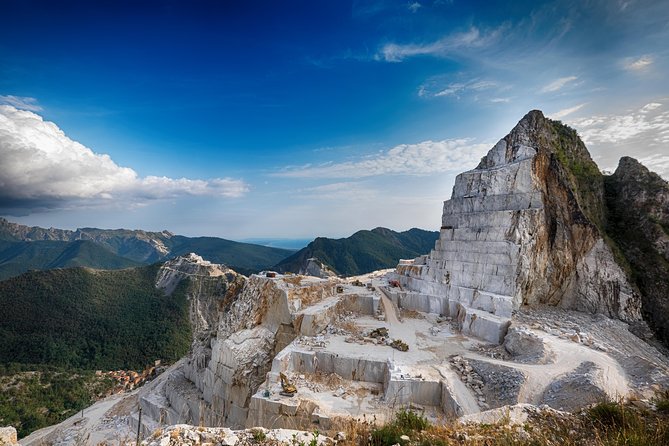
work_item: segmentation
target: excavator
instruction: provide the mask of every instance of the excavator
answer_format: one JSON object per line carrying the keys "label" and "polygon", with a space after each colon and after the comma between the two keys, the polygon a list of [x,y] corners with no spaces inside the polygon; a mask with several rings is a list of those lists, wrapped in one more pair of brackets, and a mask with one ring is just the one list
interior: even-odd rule
{"label": "excavator", "polygon": [[282,389],[281,395],[286,396],[292,397],[297,391],[297,389],[295,385],[290,382],[286,375],[282,372],[280,372],[280,376]]}
{"label": "excavator", "polygon": [[400,282],[397,280],[390,280],[389,282],[389,286],[392,287],[396,287],[402,290],[402,288]]}

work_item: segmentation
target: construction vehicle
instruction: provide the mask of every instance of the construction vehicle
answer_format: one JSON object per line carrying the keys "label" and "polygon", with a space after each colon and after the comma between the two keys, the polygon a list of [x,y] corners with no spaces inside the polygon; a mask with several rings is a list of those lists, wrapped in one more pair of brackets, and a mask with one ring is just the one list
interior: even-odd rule
{"label": "construction vehicle", "polygon": [[295,385],[290,382],[286,375],[282,372],[280,372],[280,376],[282,389],[281,395],[286,396],[292,397],[296,392],[297,394],[297,389]]}

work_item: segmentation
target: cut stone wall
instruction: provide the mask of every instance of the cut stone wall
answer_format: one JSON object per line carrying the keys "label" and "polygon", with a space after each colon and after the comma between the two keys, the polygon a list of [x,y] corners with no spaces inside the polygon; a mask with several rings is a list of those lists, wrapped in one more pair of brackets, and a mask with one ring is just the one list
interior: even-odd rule
{"label": "cut stone wall", "polygon": [[451,199],[444,202],[440,237],[431,253],[416,259],[399,261],[395,277],[403,288],[395,291],[400,307],[450,316],[456,320],[463,332],[496,343],[502,341],[513,312],[523,305],[547,304],[596,313],[631,321],[640,320],[639,300],[594,224],[587,220],[580,208],[576,195],[564,169],[556,160],[554,145],[561,143],[554,134],[554,124],[536,110],[526,115],[510,133],[493,147],[475,169],[457,175]]}

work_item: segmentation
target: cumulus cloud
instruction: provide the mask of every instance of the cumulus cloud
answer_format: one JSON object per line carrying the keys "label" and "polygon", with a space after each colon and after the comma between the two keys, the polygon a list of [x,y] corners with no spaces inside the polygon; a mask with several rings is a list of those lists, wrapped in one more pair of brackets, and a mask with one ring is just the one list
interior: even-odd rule
{"label": "cumulus cloud", "polygon": [[565,85],[578,79],[578,76],[569,76],[565,77],[559,78],[546,85],[541,89],[541,93],[554,92],[562,89]]}
{"label": "cumulus cloud", "polygon": [[643,71],[649,68],[653,64],[654,60],[650,55],[645,55],[638,58],[629,58],[624,61],[624,67],[629,70],[636,71]]}
{"label": "cumulus cloud", "polygon": [[555,119],[558,120],[563,118],[579,110],[586,105],[587,105],[587,103],[583,103],[575,106],[560,110],[557,112],[549,116],[551,119]]}
{"label": "cumulus cloud", "polygon": [[30,97],[23,97],[11,95],[0,95],[0,105],[9,105],[19,109],[31,111],[41,111],[42,107],[38,103],[37,99]]}
{"label": "cumulus cloud", "polygon": [[410,57],[427,55],[437,57],[447,57],[466,49],[485,47],[497,39],[501,33],[502,29],[500,28],[487,33],[483,32],[476,27],[471,27],[468,31],[451,34],[433,42],[420,44],[403,44],[389,43],[383,46],[377,54],[375,59],[390,62],[401,62]]}
{"label": "cumulus cloud", "polygon": [[451,139],[439,141],[426,141],[414,144],[403,144],[371,156],[352,161],[285,168],[283,171],[275,173],[276,176],[296,178],[360,178],[384,175],[428,175],[441,172],[460,171],[474,168],[490,147],[490,144],[478,144],[469,139]]}
{"label": "cumulus cloud", "polygon": [[669,111],[663,110],[663,103],[652,102],[636,110],[632,110],[625,114],[615,115],[601,115],[573,120],[569,122],[578,130],[585,142],[590,144],[613,143],[618,143],[631,140],[640,140],[646,145],[669,144]]}
{"label": "cumulus cloud", "polygon": [[202,196],[239,197],[248,191],[248,186],[241,180],[226,178],[207,180],[181,178],[177,179],[155,176],[140,177],[133,169],[117,165],[108,155],[96,153],[87,147],[67,137],[55,123],[45,121],[37,114],[8,105],[0,105],[0,208],[8,212],[24,212],[28,209],[69,207],[75,203],[87,205],[121,202],[131,205],[158,199],[175,198],[185,196]]}

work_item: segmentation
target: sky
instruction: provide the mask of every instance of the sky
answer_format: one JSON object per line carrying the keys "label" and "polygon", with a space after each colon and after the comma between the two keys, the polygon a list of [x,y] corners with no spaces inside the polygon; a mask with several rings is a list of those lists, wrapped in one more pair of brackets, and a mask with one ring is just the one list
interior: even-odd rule
{"label": "sky", "polygon": [[667,180],[669,173],[669,1],[617,0],[496,1],[453,0],[224,2],[220,1],[58,1],[0,0],[0,215],[24,224],[64,228],[90,227],[165,230],[189,236],[207,235],[235,239],[266,237],[284,238],[345,237],[358,230],[382,226],[401,231],[414,227],[438,231],[443,201],[449,199],[456,174],[475,168],[480,158],[530,110],[536,109],[577,129],[601,169],[614,171],[621,156],[633,156]]}

